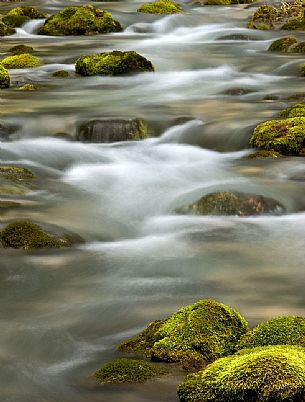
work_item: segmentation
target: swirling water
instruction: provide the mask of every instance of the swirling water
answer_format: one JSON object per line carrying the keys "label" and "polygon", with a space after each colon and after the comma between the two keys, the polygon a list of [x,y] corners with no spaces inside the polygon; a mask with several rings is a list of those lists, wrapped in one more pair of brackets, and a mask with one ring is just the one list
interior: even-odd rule
{"label": "swirling water", "polygon": [[[279,314],[303,314],[304,304],[305,167],[302,159],[262,160],[247,160],[249,136],[255,124],[271,117],[288,104],[289,98],[304,90],[304,80],[297,75],[301,55],[270,53],[266,51],[272,40],[284,34],[279,32],[259,32],[246,29],[246,20],[253,10],[245,7],[197,7],[185,2],[186,14],[169,16],[143,15],[135,12],[140,2],[96,3],[113,13],[125,26],[124,33],[83,37],[42,37],[34,34],[42,21],[30,22],[1,41],[1,51],[4,55],[13,44],[31,44],[44,61],[44,66],[31,70],[11,70],[12,79],[21,83],[25,80],[43,85],[38,92],[1,91],[1,120],[20,127],[10,142],[1,142],[0,163],[14,163],[31,168],[40,177],[40,189],[22,197],[25,207],[16,211],[2,212],[2,222],[19,216],[57,224],[81,235],[87,242],[81,246],[58,252],[1,252],[0,271],[0,373],[1,402],[72,402],[99,401],[116,402],[177,401],[175,390],[180,375],[164,378],[156,384],[116,387],[97,387],[90,379],[91,374],[104,362],[118,356],[115,347],[120,341],[142,329],[148,322],[168,315],[176,309],[200,298],[212,297],[236,308],[253,324]],[[216,190],[233,190],[257,193],[276,198],[287,207],[285,216],[252,218],[180,216],[174,214],[175,208]],[[59,69],[74,71],[74,61],[78,55],[113,50],[137,50],[155,64],[156,72],[127,77],[103,77],[55,79],[51,73]],[[81,121],[100,117],[123,118],[138,117],[148,121],[151,134],[150,139],[137,143],[115,144],[81,144],[51,137],[56,131],[74,134]],[[32,3],[51,13],[71,3],[46,0]],[[232,95],[227,91],[241,88],[245,90]],[[13,7],[3,2],[2,9]],[[304,32],[297,36],[304,40]]]}

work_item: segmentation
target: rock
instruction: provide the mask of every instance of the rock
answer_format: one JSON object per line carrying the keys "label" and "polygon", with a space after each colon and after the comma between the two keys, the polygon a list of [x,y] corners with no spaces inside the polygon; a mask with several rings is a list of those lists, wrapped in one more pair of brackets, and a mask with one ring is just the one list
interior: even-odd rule
{"label": "rock", "polygon": [[305,64],[302,64],[300,67],[301,76],[305,77]]}
{"label": "rock", "polygon": [[18,88],[19,91],[36,91],[40,88],[36,85],[30,84],[26,84]]}
{"label": "rock", "polygon": [[25,54],[25,53],[29,54],[34,52],[34,51],[33,47],[26,45],[18,45],[11,47],[9,50],[10,53],[13,53],[13,55]]}
{"label": "rock", "polygon": [[133,383],[142,383],[158,375],[162,374],[161,370],[153,363],[141,360],[132,360],[124,358],[120,358],[122,359],[117,359],[106,364],[96,371],[95,376],[98,380],[100,384],[110,384]]}
{"label": "rock", "polygon": [[53,77],[60,78],[65,78],[69,77],[69,72],[65,70],[57,70],[59,71],[55,71],[52,75]]}
{"label": "rock", "polygon": [[283,156],[279,153],[274,151],[260,150],[261,151],[256,151],[256,152],[247,156],[247,158],[253,159],[264,158],[277,158]]}
{"label": "rock", "polygon": [[151,3],[143,4],[137,9],[137,12],[156,14],[172,14],[181,13],[182,9],[179,4],[176,3],[170,0],[158,0]]}
{"label": "rock", "polygon": [[232,96],[240,96],[247,95],[247,94],[255,92],[255,90],[246,88],[241,88],[235,87],[237,88],[229,88],[229,89],[222,92],[222,94]]}
{"label": "rock", "polygon": [[186,369],[190,371],[195,370],[220,357],[234,353],[236,345],[241,336],[247,331],[247,323],[241,315],[231,308],[212,300],[201,300],[196,303],[179,310],[166,320],[153,323],[139,335],[122,343],[118,349],[122,351],[137,351],[149,356],[154,360],[170,362],[178,362]]}
{"label": "rock", "polygon": [[42,27],[38,30],[38,34],[43,35],[61,36],[62,35],[91,35],[100,33],[121,32],[122,28],[119,22],[115,20],[109,12],[95,8],[89,5],[78,7],[67,7],[47,19]]}
{"label": "rock", "polygon": [[292,106],[287,108],[280,112],[278,114],[279,117],[289,118],[298,117],[305,117],[305,104],[296,104]]}
{"label": "rock", "polygon": [[255,128],[250,141],[251,145],[259,149],[276,151],[283,155],[298,156],[305,156],[305,117],[294,117],[281,120],[274,120],[265,122],[260,124]]}
{"label": "rock", "polygon": [[62,132],[58,132],[52,135],[54,136],[52,137],[65,140],[69,141],[73,141],[73,136],[68,133]]}
{"label": "rock", "polygon": [[233,33],[235,34],[229,34],[218,37],[217,40],[226,40],[243,41],[255,40],[257,39],[252,36],[238,33]]}
{"label": "rock", "polygon": [[292,36],[288,37],[284,37],[277,40],[272,43],[268,49],[268,51],[274,51],[283,52],[287,52],[290,47],[296,43],[297,43],[297,39],[294,37],[290,37]]}
{"label": "rock", "polygon": [[239,402],[244,402],[257,401],[268,402],[275,401],[279,402],[296,401],[303,401],[305,394],[305,355],[304,348],[296,346],[269,346],[261,348],[246,349],[235,354],[235,355],[223,358],[216,361],[200,372],[188,375],[184,381],[178,386],[178,395],[181,402],[226,402],[230,401]]}
{"label": "rock", "polygon": [[11,35],[15,33],[15,30],[12,28],[8,26],[1,21],[0,22],[0,37],[3,36],[7,36]]}
{"label": "rock", "polygon": [[82,56],[77,59],[75,67],[76,73],[85,76],[104,75],[108,75],[110,76],[142,72],[153,71],[155,70],[151,62],[139,54],[133,51],[127,51],[123,52],[119,51],[114,51],[112,52],[106,52],[98,54],[94,54],[86,56]]}
{"label": "rock", "polygon": [[[17,127],[16,126],[8,125],[0,121],[0,140],[4,140],[8,139],[9,136],[14,133],[17,129]],[[0,73],[1,71],[1,65],[0,67]],[[1,77],[1,72],[0,75]]]}
{"label": "rock", "polygon": [[288,52],[291,53],[305,53],[305,42],[300,42],[295,44],[290,47],[289,46]]}
{"label": "rock", "polygon": [[8,72],[5,67],[0,64],[0,89],[10,88],[10,76]]}
{"label": "rock", "polygon": [[44,18],[47,16],[45,14],[34,7],[28,6],[21,6],[11,9],[2,19],[3,23],[4,23],[12,28],[20,27],[25,23],[31,20],[32,19],[39,19]]}
{"label": "rock", "polygon": [[35,177],[33,173],[29,169],[25,168],[21,168],[16,166],[6,165],[0,165],[0,195],[19,195],[24,194],[31,191],[32,182]]}
{"label": "rock", "polygon": [[34,178],[35,177],[33,173],[30,170],[26,168],[21,168],[16,166],[12,166],[6,165],[8,166],[0,166],[0,177],[8,180],[21,182],[26,181],[27,181]]}
{"label": "rock", "polygon": [[148,132],[147,127],[143,121],[139,119],[121,120],[114,119],[116,120],[93,120],[82,123],[77,132],[76,139],[84,142],[105,143],[123,141],[141,140],[148,137]]}
{"label": "rock", "polygon": [[214,192],[216,193],[211,193],[203,197],[197,201],[191,204],[178,209],[177,212],[184,214],[207,215],[229,215],[246,216],[266,214],[277,214],[285,212],[285,207],[276,200],[259,195],[234,192]]}
{"label": "rock", "polygon": [[245,334],[241,339],[238,345],[238,349],[250,348],[273,345],[297,345],[305,347],[305,317],[287,316],[281,316],[262,323],[258,325],[252,330]]}
{"label": "rock", "polygon": [[41,64],[41,60],[37,57],[30,54],[21,54],[19,55],[15,55],[4,58],[0,60],[0,64],[6,68],[9,69],[16,69],[31,68],[35,68],[40,66]]}

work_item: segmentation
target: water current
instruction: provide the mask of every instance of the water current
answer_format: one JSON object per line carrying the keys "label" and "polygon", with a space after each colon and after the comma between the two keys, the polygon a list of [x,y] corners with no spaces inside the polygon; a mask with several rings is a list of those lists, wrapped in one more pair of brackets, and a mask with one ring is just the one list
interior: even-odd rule
{"label": "water current", "polygon": [[[99,7],[110,11],[124,26],[123,33],[77,37],[47,37],[34,34],[44,20],[27,23],[12,36],[1,38],[1,51],[4,55],[13,44],[32,45],[44,62],[43,66],[29,70],[11,70],[12,81],[39,83],[42,88],[36,92],[4,91],[0,92],[0,110],[2,122],[20,127],[10,140],[0,144],[0,162],[29,167],[40,179],[40,189],[19,197],[25,207],[0,213],[2,222],[18,217],[56,224],[79,234],[86,242],[69,250],[46,252],[1,251],[0,270],[0,401],[7,402],[172,402],[178,401],[175,388],[181,376],[177,374],[146,385],[98,387],[89,377],[105,362],[119,356],[114,347],[122,340],[138,332],[150,322],[167,316],[179,308],[202,298],[214,298],[237,309],[253,324],[280,314],[304,314],[305,165],[302,158],[268,160],[244,158],[250,153],[248,141],[254,126],[288,105],[296,94],[305,95],[304,78],[299,78],[298,67],[303,55],[267,53],[270,42],[286,34],[279,31],[254,31],[246,29],[246,21],[253,11],[252,7],[202,7],[185,3],[186,14],[162,16],[135,13],[140,2],[132,1],[94,3]],[[284,216],[244,217],[205,217],[176,215],[174,209],[219,189],[256,193],[275,198],[286,206],[288,212]],[[124,77],[104,77],[57,79],[51,73],[62,68],[74,72],[74,62],[78,55],[115,50],[137,50],[155,64],[156,72]],[[142,118],[149,124],[150,138],[140,142],[109,144],[93,144],[74,142],[52,137],[56,132],[64,132],[74,136],[81,121],[104,117],[117,118]],[[64,6],[85,4],[77,1],[36,0],[30,4],[52,14]],[[13,8],[13,3],[1,3],[2,11]],[[305,41],[305,32],[296,35]]]}

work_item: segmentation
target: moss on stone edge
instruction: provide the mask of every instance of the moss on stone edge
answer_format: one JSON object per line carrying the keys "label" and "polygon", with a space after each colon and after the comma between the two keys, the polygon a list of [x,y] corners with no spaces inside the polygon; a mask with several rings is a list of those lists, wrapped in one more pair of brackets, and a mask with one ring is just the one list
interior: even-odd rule
{"label": "moss on stone edge", "polygon": [[300,117],[305,117],[305,104],[296,104],[292,106],[285,109],[278,113],[278,116],[281,117],[287,118]]}
{"label": "moss on stone edge", "polygon": [[30,92],[36,91],[40,88],[36,85],[30,84],[26,84],[18,88],[19,91]]}
{"label": "moss on stone edge", "polygon": [[16,55],[10,56],[0,60],[0,64],[4,66],[5,68],[10,69],[36,68],[40,66],[41,64],[41,60],[37,57],[30,54],[19,54],[21,55]]}
{"label": "moss on stone edge", "polygon": [[0,89],[10,88],[10,76],[8,72],[5,67],[0,64]]}
{"label": "moss on stone edge", "polygon": [[247,158],[251,159],[266,158],[277,158],[283,156],[279,153],[274,151],[260,150],[261,151],[257,151],[247,156]]}
{"label": "moss on stone edge", "polygon": [[8,36],[14,34],[15,32],[16,31],[12,28],[8,26],[1,21],[0,22],[0,37],[4,36]]}
{"label": "moss on stone edge", "polygon": [[44,18],[47,16],[45,14],[34,7],[28,6],[22,6],[11,9],[2,19],[2,21],[7,25],[13,28],[19,27],[21,26],[32,19],[39,19]]}
{"label": "moss on stone edge", "polygon": [[114,384],[127,383],[142,383],[155,376],[161,374],[161,370],[155,364],[141,360],[133,360],[122,358],[107,363],[103,366],[97,371],[96,370],[95,376],[101,384],[105,384],[110,383]]}
{"label": "moss on stone edge", "polygon": [[304,156],[305,154],[305,117],[295,117],[293,118],[289,118],[282,120],[274,120],[265,122],[260,124],[255,128],[250,141],[251,145],[257,148],[267,150],[272,150],[278,152],[283,155]]}
{"label": "moss on stone edge", "polygon": [[119,22],[114,19],[110,13],[103,10],[97,9],[90,5],[87,5],[79,7],[68,7],[62,10],[48,18],[43,26],[38,30],[38,34],[43,35],[61,36],[62,35],[89,35],[101,33],[120,32],[122,28]]}
{"label": "moss on stone edge", "polygon": [[238,345],[238,349],[250,348],[273,345],[297,345],[305,347],[305,317],[287,316],[281,316],[262,323],[258,325],[252,330],[245,334],[241,339]]}
{"label": "moss on stone edge", "polygon": [[119,51],[114,51],[112,52],[107,52],[79,57],[76,62],[75,69],[77,73],[84,76],[105,75],[111,75],[109,76],[148,71],[155,71],[152,63],[142,56],[134,51],[127,51],[123,52]]}
{"label": "moss on stone edge", "polygon": [[11,47],[8,51],[14,55],[25,54],[25,53],[30,54],[28,53],[33,53],[34,51],[33,47],[26,45],[18,45]]}
{"label": "moss on stone edge", "polygon": [[8,166],[0,166],[0,178],[4,178],[11,181],[17,182],[21,182],[33,179],[35,177],[34,175],[29,169],[20,167],[7,165]]}
{"label": "moss on stone edge", "polygon": [[25,249],[23,250],[42,248],[61,248],[70,245],[67,242],[59,240],[45,232],[41,227],[36,224],[29,221],[18,221],[7,225],[0,233],[0,237],[4,246],[19,249]]}
{"label": "moss on stone edge", "polygon": [[145,13],[158,14],[172,14],[181,13],[182,9],[179,4],[176,3],[170,0],[158,0],[154,2],[141,5],[137,10],[137,12]]}
{"label": "moss on stone edge", "polygon": [[181,402],[247,402],[251,401],[270,402],[275,402],[302,401],[305,394],[305,355],[304,348],[296,346],[269,346],[261,348],[246,349],[231,356],[220,359],[208,366],[206,369],[194,374],[190,374],[178,387],[178,395]]}
{"label": "moss on stone edge", "polygon": [[288,52],[288,49],[293,45],[297,43],[297,39],[294,37],[283,37],[273,42],[268,49],[268,51],[269,51]]}

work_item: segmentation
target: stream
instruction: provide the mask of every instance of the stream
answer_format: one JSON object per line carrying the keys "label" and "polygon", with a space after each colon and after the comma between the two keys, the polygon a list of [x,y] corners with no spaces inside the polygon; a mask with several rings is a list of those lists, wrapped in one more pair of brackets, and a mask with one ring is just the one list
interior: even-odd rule
{"label": "stream", "polygon": [[[95,6],[108,10],[125,28],[121,33],[94,36],[64,37],[39,36],[35,33],[44,20],[28,22],[12,36],[1,38],[0,52],[5,55],[11,46],[19,44],[31,45],[45,65],[34,69],[10,70],[12,81],[39,83],[41,88],[38,92],[0,91],[0,117],[3,122],[19,127],[16,133],[0,144],[0,163],[29,167],[40,179],[39,189],[19,198],[25,203],[22,209],[2,211],[1,222],[16,218],[26,218],[58,225],[80,235],[86,243],[66,250],[24,252],[12,250],[1,250],[0,273],[0,402],[177,402],[176,387],[183,375],[179,372],[147,384],[102,387],[96,385],[90,376],[104,363],[121,355],[115,350],[118,343],[142,330],[149,322],[166,317],[179,308],[202,298],[214,298],[238,310],[252,325],[278,315],[304,315],[305,167],[303,158],[248,159],[250,135],[256,124],[275,117],[277,112],[305,96],[304,78],[299,77],[298,69],[303,55],[266,52],[269,44],[286,33],[279,31],[256,31],[246,29],[247,20],[253,12],[254,6],[202,7],[185,3],[186,14],[163,16],[135,13],[140,1],[94,2]],[[214,191],[225,190],[259,194],[279,200],[288,211],[281,216],[240,217],[176,215],[175,209]],[[72,77],[68,79],[53,78],[52,72],[63,69],[73,72],[75,59],[80,55],[113,50],[135,50],[153,62],[156,72],[120,77]],[[98,118],[140,118],[147,122],[151,138],[143,141],[109,144],[91,144],[51,137],[58,132],[74,135],[81,122]],[[48,13],[54,13],[65,6],[87,4],[80,1],[37,0],[21,4],[36,6]],[[1,11],[15,7],[16,3],[3,2]],[[294,32],[298,39],[305,41],[305,32]]]}

